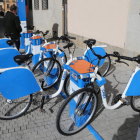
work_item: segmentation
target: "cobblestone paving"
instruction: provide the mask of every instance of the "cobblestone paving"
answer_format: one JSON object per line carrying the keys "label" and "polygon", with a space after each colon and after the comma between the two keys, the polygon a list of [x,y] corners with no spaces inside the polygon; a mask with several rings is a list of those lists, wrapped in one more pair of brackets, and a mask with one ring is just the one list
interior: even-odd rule
{"label": "cobblestone paving", "polygon": [[[63,101],[63,98],[59,96],[45,103],[44,108],[46,112],[42,114],[39,110],[38,104],[34,105],[32,104],[28,111],[27,110],[26,114],[19,118],[12,120],[4,121],[6,120],[0,120],[0,140],[96,140],[92,134],[91,134],[87,128],[75,135],[67,137],[62,135],[57,132],[55,124],[56,116],[57,112]],[[136,138],[137,131],[139,122],[139,114],[133,111],[130,106],[123,106],[115,110],[108,110],[103,107],[100,96],[99,94],[99,98],[100,100],[98,110],[94,118],[91,123],[91,125],[101,136],[104,140],[135,140]],[[123,90],[132,71],[128,67],[124,67],[117,65],[113,63],[111,69],[110,74],[106,77],[107,81],[106,86],[107,97],[110,104],[112,104],[112,100],[117,94],[122,93]],[[80,56],[84,53],[84,49],[77,48],[75,52],[75,56]],[[53,93],[56,91],[54,88],[50,88],[52,89],[46,91],[46,93]],[[40,101],[39,98],[38,101]]]}

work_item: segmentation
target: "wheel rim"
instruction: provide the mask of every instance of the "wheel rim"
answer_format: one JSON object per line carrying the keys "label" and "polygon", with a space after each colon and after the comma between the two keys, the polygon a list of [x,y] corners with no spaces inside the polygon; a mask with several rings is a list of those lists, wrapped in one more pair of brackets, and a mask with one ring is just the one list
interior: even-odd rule
{"label": "wheel rim", "polygon": [[69,95],[70,95],[70,74],[69,77],[66,82],[66,94]]}
{"label": "wheel rim", "polygon": [[140,96],[133,96],[133,100],[134,106],[136,109],[140,110]]}
{"label": "wheel rim", "polygon": [[9,100],[5,99],[0,93],[0,118],[3,119],[10,119],[15,118],[23,114],[28,108],[30,104],[31,100],[31,99],[30,95],[23,97],[13,100]]}
{"label": "wheel rim", "polygon": [[[88,99],[87,98],[81,101],[81,105],[76,109],[75,110],[76,105],[76,101],[77,103],[79,98],[80,100],[80,95],[81,97],[84,93],[84,97],[85,97],[89,94],[84,92],[86,91],[82,92],[70,100],[65,107],[62,112],[61,117],[60,115],[59,125],[62,132],[62,133],[70,135],[78,132],[84,128],[91,119],[94,114],[94,113],[96,109],[97,103],[97,99],[95,95],[93,93],[93,95],[88,105],[86,110],[83,112],[82,112],[84,108],[85,104],[84,102]],[[75,98],[78,97],[77,99]]]}
{"label": "wheel rim", "polygon": [[[60,76],[61,72],[61,69],[57,61],[55,61],[55,65],[54,63],[53,68],[52,66],[53,62],[53,60],[49,59],[45,59],[47,60],[44,60],[37,64],[35,68],[33,68],[33,72],[35,77],[38,82],[41,80],[39,79],[44,79],[45,83],[44,81],[43,88],[46,89],[50,87],[55,84],[58,80]],[[51,70],[48,68],[52,68],[52,69]]]}
{"label": "wheel rim", "polygon": [[109,57],[106,57],[103,65],[99,67],[99,70],[102,76],[105,76],[107,73],[110,67],[110,61]]}

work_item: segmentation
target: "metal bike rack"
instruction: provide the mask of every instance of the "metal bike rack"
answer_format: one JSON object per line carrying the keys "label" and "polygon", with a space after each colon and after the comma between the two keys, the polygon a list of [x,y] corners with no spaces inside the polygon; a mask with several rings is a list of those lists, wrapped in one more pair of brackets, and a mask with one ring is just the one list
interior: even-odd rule
{"label": "metal bike rack", "polygon": [[139,123],[137,135],[136,140],[140,140],[140,120]]}
{"label": "metal bike rack", "polygon": [[[25,51],[27,54],[28,51],[28,49],[30,46],[29,47],[30,43],[30,38],[31,38],[33,34],[32,31],[26,31],[28,32],[24,32],[24,36],[25,44]],[[30,47],[29,53],[31,53],[31,49]]]}
{"label": "metal bike rack", "polygon": [[30,39],[32,40],[31,45],[31,51],[33,54],[32,61],[33,66],[34,65],[39,61],[40,49],[40,48],[42,44],[42,37],[40,36],[32,36]]}

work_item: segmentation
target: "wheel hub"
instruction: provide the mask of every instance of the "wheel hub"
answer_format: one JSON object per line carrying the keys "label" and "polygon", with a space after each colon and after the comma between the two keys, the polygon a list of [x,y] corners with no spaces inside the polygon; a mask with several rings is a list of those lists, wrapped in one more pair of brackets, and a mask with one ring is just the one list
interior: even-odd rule
{"label": "wheel hub", "polygon": [[78,116],[79,117],[83,115],[83,110],[82,110],[78,108],[75,110],[75,112]]}

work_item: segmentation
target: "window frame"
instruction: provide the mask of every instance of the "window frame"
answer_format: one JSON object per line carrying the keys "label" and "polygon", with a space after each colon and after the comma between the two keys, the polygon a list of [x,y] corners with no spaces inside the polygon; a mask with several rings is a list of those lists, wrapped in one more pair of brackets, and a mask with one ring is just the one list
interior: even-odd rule
{"label": "window frame", "polygon": [[[39,10],[39,0],[34,0],[34,6],[34,10]],[[38,7],[35,6],[36,3],[35,2],[38,2]]]}
{"label": "window frame", "polygon": [[49,8],[48,4],[49,6],[48,2],[49,4],[48,0],[46,0],[47,5],[45,9],[43,6],[44,1],[43,3],[44,0],[42,0],[42,10],[48,10],[48,6]]}
{"label": "window frame", "polygon": [[[7,3],[7,7],[5,8],[9,9],[10,9],[10,5],[11,4]],[[9,8],[8,7],[9,4]]]}

